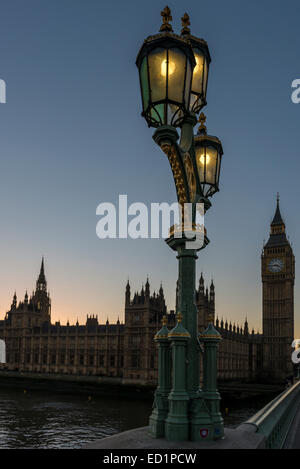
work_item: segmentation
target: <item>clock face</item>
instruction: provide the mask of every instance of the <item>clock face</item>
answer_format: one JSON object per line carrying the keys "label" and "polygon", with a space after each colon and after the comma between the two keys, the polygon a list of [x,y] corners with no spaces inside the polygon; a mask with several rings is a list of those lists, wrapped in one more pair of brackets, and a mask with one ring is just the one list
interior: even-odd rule
{"label": "clock face", "polygon": [[272,258],[274,259],[271,259],[268,265],[268,268],[270,272],[276,273],[280,272],[283,268],[284,264],[282,259],[276,258]]}

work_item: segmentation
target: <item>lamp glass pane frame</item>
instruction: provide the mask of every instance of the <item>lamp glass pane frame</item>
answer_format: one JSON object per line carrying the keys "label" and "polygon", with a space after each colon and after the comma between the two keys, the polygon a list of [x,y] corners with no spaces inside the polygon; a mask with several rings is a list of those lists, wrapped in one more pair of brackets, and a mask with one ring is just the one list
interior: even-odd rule
{"label": "lamp glass pane frame", "polygon": [[192,112],[199,113],[202,108],[206,105],[206,98],[209,68],[207,56],[200,47],[193,47],[193,50],[196,61],[196,65],[193,71],[192,83],[191,88],[191,92],[190,109]]}
{"label": "lamp glass pane frame", "polygon": [[[192,76],[192,64],[190,56],[185,53],[183,49],[175,45],[167,47],[157,45],[146,54],[142,60],[139,71],[143,108],[143,115],[147,121],[149,126],[158,127],[164,125],[180,126],[189,108],[191,92]],[[178,69],[176,74],[176,65]],[[174,62],[176,61],[174,70]]]}
{"label": "lamp glass pane frame", "polygon": [[219,183],[221,160],[221,153],[216,145],[209,143],[202,142],[198,144],[196,141],[195,148],[196,162],[197,166],[198,174],[204,197],[209,197],[219,190]]}

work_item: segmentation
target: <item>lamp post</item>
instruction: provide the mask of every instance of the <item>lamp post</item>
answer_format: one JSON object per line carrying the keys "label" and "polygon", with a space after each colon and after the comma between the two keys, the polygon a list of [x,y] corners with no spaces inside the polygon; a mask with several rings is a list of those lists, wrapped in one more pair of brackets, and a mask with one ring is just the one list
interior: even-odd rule
{"label": "lamp post", "polygon": [[[170,9],[166,6],[162,13],[163,23],[158,34],[148,37],[144,42],[138,54],[136,62],[139,71],[143,110],[142,114],[149,126],[156,128],[153,138],[167,156],[172,170],[179,204],[184,209],[180,225],[172,227],[166,243],[176,252],[179,266],[177,313],[177,322],[175,328],[168,332],[165,319],[163,327],[155,337],[159,350],[158,387],[156,391],[152,414],[150,418],[150,432],[155,437],[165,437],[172,441],[212,439],[223,437],[223,422],[219,412],[219,399],[216,387],[216,349],[221,338],[212,323],[199,337],[196,303],[195,305],[195,274],[197,253],[209,243],[206,233],[196,224],[197,204],[201,204],[205,213],[211,206],[209,198],[219,190],[219,178],[223,149],[219,138],[208,135],[204,124],[206,119],[202,112],[199,117],[200,127],[195,137],[193,129],[197,122],[197,114],[206,104],[206,94],[210,56],[207,44],[204,40],[191,35],[189,18],[186,13],[182,18],[182,26],[181,35],[175,34],[170,23],[172,19]],[[200,389],[200,354],[203,350],[199,342],[203,342],[205,367],[203,389]],[[200,233],[203,235],[203,244],[187,248],[187,242]],[[185,212],[185,204],[190,204],[192,210],[188,217]],[[176,128],[180,128],[180,143],[178,143],[179,135]]]}

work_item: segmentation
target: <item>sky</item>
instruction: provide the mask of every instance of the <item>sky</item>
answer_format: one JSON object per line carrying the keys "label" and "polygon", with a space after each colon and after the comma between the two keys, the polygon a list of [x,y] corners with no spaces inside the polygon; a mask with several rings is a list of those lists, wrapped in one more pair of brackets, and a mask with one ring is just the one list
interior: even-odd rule
{"label": "sky", "polygon": [[[166,5],[160,1],[42,0],[2,0],[0,19],[0,76],[7,84],[7,103],[0,105],[0,211],[1,215],[0,272],[0,318],[9,310],[14,290],[22,301],[26,288],[30,293],[35,286],[42,256],[45,256],[45,270],[52,301],[52,320],[84,322],[87,314],[97,314],[101,322],[123,320],[125,285],[129,277],[132,291],[140,289],[148,274],[151,290],[158,290],[162,281],[168,308],[174,308],[177,273],[177,258],[162,239],[99,239],[96,235],[96,207],[103,202],[117,203],[119,194],[128,194],[128,203],[176,202],[175,187],[167,158],[152,140],[153,129],[149,129],[142,117],[138,73],[135,63],[137,53],[145,37],[158,32],[161,22],[160,12]],[[299,138],[300,106],[291,101],[291,82],[300,77],[299,58],[299,23],[300,5],[298,1],[260,0],[211,0],[207,2],[189,0],[168,2],[172,12],[174,32],[180,32],[180,18],[186,10],[190,16],[192,33],[208,42],[212,60],[209,77],[206,109],[208,132],[221,138],[224,150],[219,192],[212,198],[212,207],[206,215],[206,227],[211,244],[199,254],[197,265],[197,282],[202,270],[207,283],[213,277],[216,289],[216,315],[241,323],[247,315],[250,328],[261,329],[261,300],[260,257],[264,239],[268,240],[269,226],[276,207],[276,192],[280,193],[281,209],[296,259],[295,309],[296,335],[300,336],[298,278],[300,273],[297,261],[300,257],[299,178],[300,171]]]}

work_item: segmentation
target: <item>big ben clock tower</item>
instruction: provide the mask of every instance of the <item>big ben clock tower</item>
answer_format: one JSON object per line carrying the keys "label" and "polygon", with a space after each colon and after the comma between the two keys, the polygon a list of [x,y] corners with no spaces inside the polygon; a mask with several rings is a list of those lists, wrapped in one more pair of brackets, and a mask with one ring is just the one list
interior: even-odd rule
{"label": "big ben clock tower", "polygon": [[292,349],[291,345],[294,338],[294,295],[295,261],[294,255],[290,244],[286,236],[285,229],[285,224],[280,213],[279,202],[279,196],[277,196],[277,204],[276,211],[271,226],[269,239],[264,246],[261,261],[262,285],[263,329],[263,377],[272,381],[282,381],[293,374],[293,368],[291,358]]}

